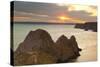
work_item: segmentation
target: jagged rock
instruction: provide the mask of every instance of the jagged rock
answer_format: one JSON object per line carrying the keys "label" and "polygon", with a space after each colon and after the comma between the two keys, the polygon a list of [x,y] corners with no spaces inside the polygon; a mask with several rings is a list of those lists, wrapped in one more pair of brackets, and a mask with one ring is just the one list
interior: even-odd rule
{"label": "jagged rock", "polygon": [[54,44],[54,43],[49,33],[44,30],[40,29],[35,30],[37,31],[30,31],[26,38],[25,38],[24,42],[21,43],[16,51],[17,53],[17,51],[20,52],[27,52],[32,51],[33,48],[37,50],[37,49],[42,50],[48,53],[52,53],[52,49],[53,51],[52,47]]}
{"label": "jagged rock", "polygon": [[[54,50],[54,43],[49,33],[44,30],[40,29],[38,29],[34,31],[30,31],[26,38],[25,39],[19,46],[15,52],[16,54],[20,56],[20,54],[25,53],[33,52],[38,50],[41,51],[42,51],[42,55],[45,54],[46,54],[46,56],[45,55],[43,59],[45,60],[45,56],[46,57],[53,56],[51,57],[50,57],[49,62],[50,61],[54,63],[54,60],[53,61],[51,60],[50,59],[54,59],[55,58],[56,61],[56,55],[55,57],[56,52]],[[23,59],[28,60],[26,58]],[[42,59],[40,63],[43,61]],[[37,58],[39,58],[38,56]],[[30,63],[32,63],[31,61]],[[26,64],[25,62],[24,64]],[[24,55],[23,56],[24,58]]]}
{"label": "jagged rock", "polygon": [[76,39],[74,35],[73,34],[69,40],[70,44],[73,48],[73,50],[76,56],[80,56],[79,51],[81,51],[81,50],[78,46]]}
{"label": "jagged rock", "polygon": [[58,58],[59,61],[57,62],[62,61],[60,62],[67,61],[72,57],[75,55],[73,51],[73,49],[69,42],[68,38],[66,36],[62,35],[61,38],[60,36],[56,42],[56,46],[58,47],[58,53],[57,51],[58,55],[59,60]]}
{"label": "jagged rock", "polygon": [[78,45],[74,36],[72,36],[69,40],[66,36],[62,35],[61,38],[60,36],[56,42],[57,50],[59,52],[55,53],[58,54],[58,62],[65,62],[71,60],[69,59],[74,59],[78,57],[80,55],[79,52],[81,49],[78,48]]}
{"label": "jagged rock", "polygon": [[46,64],[61,62],[66,62],[73,58],[75,58],[80,55],[79,52],[81,49],[78,48],[78,45],[74,36],[73,36],[69,39],[65,36],[63,35],[60,37],[59,38],[56,42],[57,43],[54,43],[49,33],[44,30],[40,29],[38,29],[34,31],[30,31],[29,34],[28,34],[23,42],[19,44],[19,46],[15,52],[14,53],[14,65],[23,65],[38,64],[44,64],[48,63]]}

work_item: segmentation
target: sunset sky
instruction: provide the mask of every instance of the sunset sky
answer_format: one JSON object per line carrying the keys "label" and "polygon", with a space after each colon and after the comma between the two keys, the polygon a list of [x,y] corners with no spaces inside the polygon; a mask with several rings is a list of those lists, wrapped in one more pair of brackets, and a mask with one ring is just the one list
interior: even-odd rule
{"label": "sunset sky", "polygon": [[15,1],[14,4],[14,21],[19,22],[43,22],[58,23],[78,23],[91,22],[95,22],[97,19],[97,8],[96,6],[82,5],[77,5],[62,3],[45,3],[29,2]]}

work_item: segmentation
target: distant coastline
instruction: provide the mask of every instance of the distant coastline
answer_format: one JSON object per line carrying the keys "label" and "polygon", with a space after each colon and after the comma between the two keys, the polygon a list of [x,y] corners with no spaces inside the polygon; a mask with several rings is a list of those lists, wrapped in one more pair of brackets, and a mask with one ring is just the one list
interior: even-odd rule
{"label": "distant coastline", "polygon": [[84,29],[86,31],[91,30],[95,32],[97,32],[97,22],[86,22],[88,23],[80,24],[76,24],[75,27],[76,28]]}
{"label": "distant coastline", "polygon": [[13,22],[11,23],[18,24],[33,24],[46,25],[75,25],[74,29],[75,28],[77,28],[84,29],[86,31],[91,30],[95,32],[97,32],[97,22],[92,22],[80,23],[61,23],[49,22]]}
{"label": "distant coastline", "polygon": [[53,22],[55,23],[51,22],[53,23],[49,22],[12,22],[15,24],[45,24],[58,25],[75,25],[77,23],[57,23]]}

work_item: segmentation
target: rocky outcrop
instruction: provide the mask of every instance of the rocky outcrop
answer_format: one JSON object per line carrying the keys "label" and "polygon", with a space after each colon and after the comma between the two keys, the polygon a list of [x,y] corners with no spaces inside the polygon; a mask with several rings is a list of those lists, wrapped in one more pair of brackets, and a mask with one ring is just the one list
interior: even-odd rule
{"label": "rocky outcrop", "polygon": [[32,48],[37,49],[42,49],[48,52],[49,51],[45,49],[49,48],[48,49],[54,44],[53,40],[52,40],[50,35],[49,34],[49,33],[44,30],[40,29],[39,29],[35,31],[30,31],[28,35],[26,37],[24,41],[25,42],[22,42],[16,51],[24,52],[31,51],[32,51]]}
{"label": "rocky outcrop", "polygon": [[93,32],[97,32],[97,22],[87,22],[83,24],[76,24],[75,27],[76,28],[84,29],[85,31],[90,30],[95,31]]}
{"label": "rocky outcrop", "polygon": [[56,53],[59,53],[58,58],[58,62],[62,62],[67,61],[74,55],[73,49],[69,42],[68,38],[66,36],[62,35],[61,38],[60,36],[56,42],[56,46],[58,47],[58,52]]}
{"label": "rocky outcrop", "polygon": [[79,48],[76,40],[75,36],[72,35],[70,39],[69,38],[70,45],[71,45],[76,56],[80,56],[79,51],[83,50]]}
{"label": "rocky outcrop", "polygon": [[69,39],[65,36],[63,35],[60,37],[58,39],[55,44],[51,37],[49,33],[44,30],[40,29],[38,29],[34,31],[30,31],[28,35],[26,36],[25,40],[21,43],[20,44],[16,51],[14,53],[14,65],[22,65],[37,64],[44,64],[48,63],[46,64],[61,62],[66,62],[73,58],[75,58],[79,56],[80,55],[79,52],[81,49],[79,49],[78,45],[74,36],[73,36]]}
{"label": "rocky outcrop", "polygon": [[[30,31],[28,35],[27,35],[25,39],[19,46],[15,52],[16,54],[20,56],[23,52],[24,53],[26,54],[31,52],[35,53],[34,52],[38,51],[37,54],[40,50],[42,53],[39,53],[43,55],[44,54],[50,54],[47,56],[51,56],[49,55],[54,56],[50,59],[53,59],[55,56],[55,61],[56,59],[55,55],[56,51],[55,53],[54,49],[53,45],[54,47],[54,43],[49,33],[44,30],[40,29],[35,30],[37,31]],[[49,60],[52,61],[54,64],[54,60]],[[32,63],[32,62],[30,63],[35,64],[37,63]],[[44,55],[44,59],[45,61],[45,57]],[[40,63],[43,61],[42,59]],[[22,57],[25,59],[27,58]],[[16,62],[18,60],[17,58]],[[24,56],[23,54],[22,56]],[[37,58],[39,58],[38,56]],[[23,60],[22,62],[24,62]]]}
{"label": "rocky outcrop", "polygon": [[66,36],[62,35],[61,38],[60,36],[56,42],[57,51],[59,51],[55,54],[58,54],[58,62],[66,62],[71,60],[69,59],[78,58],[76,57],[80,56],[79,51],[81,50],[78,46],[78,45],[74,36],[71,36],[71,38],[69,40]]}

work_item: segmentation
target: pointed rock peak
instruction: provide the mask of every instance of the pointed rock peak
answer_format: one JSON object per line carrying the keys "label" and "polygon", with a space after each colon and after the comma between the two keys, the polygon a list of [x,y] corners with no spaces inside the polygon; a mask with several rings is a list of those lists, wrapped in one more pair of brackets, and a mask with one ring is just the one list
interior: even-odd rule
{"label": "pointed rock peak", "polygon": [[61,35],[61,37],[67,37],[65,35]]}
{"label": "pointed rock peak", "polygon": [[58,38],[61,39],[69,39],[64,35],[62,35]]}
{"label": "pointed rock peak", "polygon": [[35,31],[45,31],[42,29],[38,29]]}
{"label": "pointed rock peak", "polygon": [[45,34],[43,33],[50,34],[45,30],[41,29],[37,29],[36,31],[35,29],[35,33],[40,34]]}
{"label": "pointed rock peak", "polygon": [[67,41],[68,39],[65,35],[61,35],[56,42],[63,41]]}
{"label": "pointed rock peak", "polygon": [[48,32],[42,29],[38,29],[34,31],[31,30],[28,34],[28,35],[32,35],[35,34],[33,35],[40,33],[48,33]]}
{"label": "pointed rock peak", "polygon": [[76,40],[75,36],[73,35],[69,38],[72,40]]}
{"label": "pointed rock peak", "polygon": [[47,32],[45,30],[41,29],[38,29],[34,31],[38,32]]}

